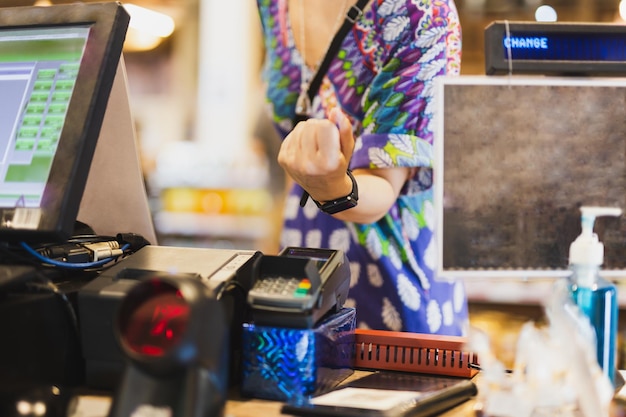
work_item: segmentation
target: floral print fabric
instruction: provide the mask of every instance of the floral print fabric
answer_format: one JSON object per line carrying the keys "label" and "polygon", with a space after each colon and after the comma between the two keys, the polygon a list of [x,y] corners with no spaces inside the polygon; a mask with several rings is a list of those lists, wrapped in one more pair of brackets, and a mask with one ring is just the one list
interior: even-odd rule
{"label": "floral print fabric", "polygon": [[[439,280],[434,275],[437,253],[433,233],[435,214],[433,203],[433,112],[434,78],[446,74],[458,74],[460,70],[461,34],[457,12],[452,0],[372,0],[343,42],[313,102],[315,117],[323,117],[334,107],[339,106],[354,124],[356,143],[350,168],[411,167],[413,173],[393,207],[382,219],[372,224],[345,223],[321,212],[311,200],[302,209],[299,205],[302,189],[296,184],[287,196],[281,242],[282,246],[325,247],[343,250],[351,263],[351,285],[347,305],[356,308],[358,327],[424,333],[462,335],[467,325],[466,295],[462,283]],[[285,0],[257,0],[263,29],[266,54],[263,74],[267,87],[267,99],[274,122],[283,137],[292,129],[295,105],[300,86],[302,57],[295,47]]]}

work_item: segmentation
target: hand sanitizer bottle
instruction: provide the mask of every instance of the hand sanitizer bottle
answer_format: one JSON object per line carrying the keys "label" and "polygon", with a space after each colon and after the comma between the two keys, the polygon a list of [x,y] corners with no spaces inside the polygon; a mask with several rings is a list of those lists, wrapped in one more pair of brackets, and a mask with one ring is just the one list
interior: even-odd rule
{"label": "hand sanitizer bottle", "polygon": [[614,383],[616,364],[618,311],[617,288],[613,283],[599,276],[600,268],[604,261],[604,246],[593,230],[596,217],[601,216],[621,216],[621,209],[617,208],[595,207],[581,207],[581,220],[582,232],[570,246],[569,262],[572,273],[570,277],[570,288],[573,299],[583,313],[589,318],[590,322],[596,333],[597,353],[597,360],[604,374]]}

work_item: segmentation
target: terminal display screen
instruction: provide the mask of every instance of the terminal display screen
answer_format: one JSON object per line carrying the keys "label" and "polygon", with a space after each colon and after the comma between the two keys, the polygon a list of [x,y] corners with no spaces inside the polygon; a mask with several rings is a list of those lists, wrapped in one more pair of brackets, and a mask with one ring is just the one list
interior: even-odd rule
{"label": "terminal display screen", "polygon": [[292,247],[286,247],[281,254],[283,256],[303,258],[309,259],[315,262],[316,267],[320,271],[326,266],[331,258],[336,254],[337,250],[318,248]]}
{"label": "terminal display screen", "polygon": [[[40,208],[44,191],[66,119],[68,107],[75,85],[79,67],[85,51],[85,46],[90,30],[88,26],[78,27],[0,30],[0,89],[2,93],[0,100],[3,110],[0,114],[0,207]],[[36,216],[26,217],[24,226],[29,228],[28,221],[37,222]],[[20,222],[19,218],[14,218],[13,222]]]}
{"label": "terminal display screen", "polygon": [[120,3],[102,3],[0,8],[0,174],[0,241],[18,241],[34,243],[48,243],[62,241],[70,237],[74,229],[78,212],[122,50],[130,17]]}

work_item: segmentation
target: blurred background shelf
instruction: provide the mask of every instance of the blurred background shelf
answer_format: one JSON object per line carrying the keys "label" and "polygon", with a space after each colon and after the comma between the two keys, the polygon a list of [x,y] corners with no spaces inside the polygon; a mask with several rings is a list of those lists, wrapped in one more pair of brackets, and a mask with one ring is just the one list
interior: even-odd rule
{"label": "blurred background shelf", "polygon": [[174,213],[162,211],[155,216],[155,222],[157,229],[160,234],[171,235],[177,235],[196,236],[209,234],[213,234],[217,236],[230,236],[240,239],[260,239],[265,237],[270,230],[270,225],[267,218],[262,216],[222,215],[212,215],[189,213]]}

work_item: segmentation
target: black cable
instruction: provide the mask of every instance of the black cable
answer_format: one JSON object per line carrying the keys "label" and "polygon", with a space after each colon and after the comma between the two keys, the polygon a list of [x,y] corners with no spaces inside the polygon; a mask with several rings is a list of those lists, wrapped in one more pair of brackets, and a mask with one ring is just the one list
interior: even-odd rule
{"label": "black cable", "polygon": [[[96,261],[88,262],[71,263],[69,262],[59,261],[45,257],[24,242],[21,242],[20,245],[24,250],[42,263],[62,268],[85,270],[96,270],[118,259],[121,255],[111,257]],[[125,248],[121,248],[123,253],[124,249]]]}
{"label": "black cable", "polygon": [[[144,237],[138,234],[130,233],[121,233],[114,236],[86,234],[73,236],[64,243],[52,243],[39,245],[36,247],[32,247],[24,242],[20,242],[20,248],[38,261],[41,265],[69,269],[76,269],[88,271],[99,270],[107,265],[131,254],[145,246],[150,244]],[[112,246],[119,245],[119,248],[114,248],[115,251],[120,251],[122,252],[99,260],[93,253],[93,245],[99,243],[105,243],[109,241]]]}
{"label": "black cable", "polygon": [[150,245],[150,242],[141,235],[133,233],[118,233],[116,236],[117,241],[122,245],[126,244],[130,245],[129,251],[135,252],[145,246]]}
{"label": "black cable", "polygon": [[76,337],[78,337],[80,331],[78,317],[72,303],[66,294],[47,276],[41,271],[35,271],[30,281],[24,283],[26,288],[30,289],[30,291],[40,291],[53,294],[62,304],[67,314]]}
{"label": "black cable", "polygon": [[244,297],[247,293],[246,289],[244,288],[242,284],[237,281],[233,279],[229,279],[221,286],[215,295],[217,300],[220,300],[224,294],[232,289],[236,289],[240,290]]}
{"label": "black cable", "polygon": [[[55,242],[38,244],[34,246],[22,242],[18,244],[7,242],[0,242],[0,264],[11,265],[17,264],[48,268],[55,268],[81,270],[87,272],[100,270],[110,263],[116,262],[134,253],[143,247],[151,244],[142,235],[131,233],[120,233],[115,236],[100,235],[85,233],[76,235],[61,243]],[[96,257],[93,245],[111,241],[112,256],[108,257]],[[119,248],[114,247],[119,244]]]}
{"label": "black cable", "polygon": [[[469,366],[470,368],[475,369],[479,371],[483,371],[483,369],[480,365],[472,363],[470,363]],[[511,369],[505,369],[504,372],[510,374],[514,373],[513,372],[513,370]]]}

